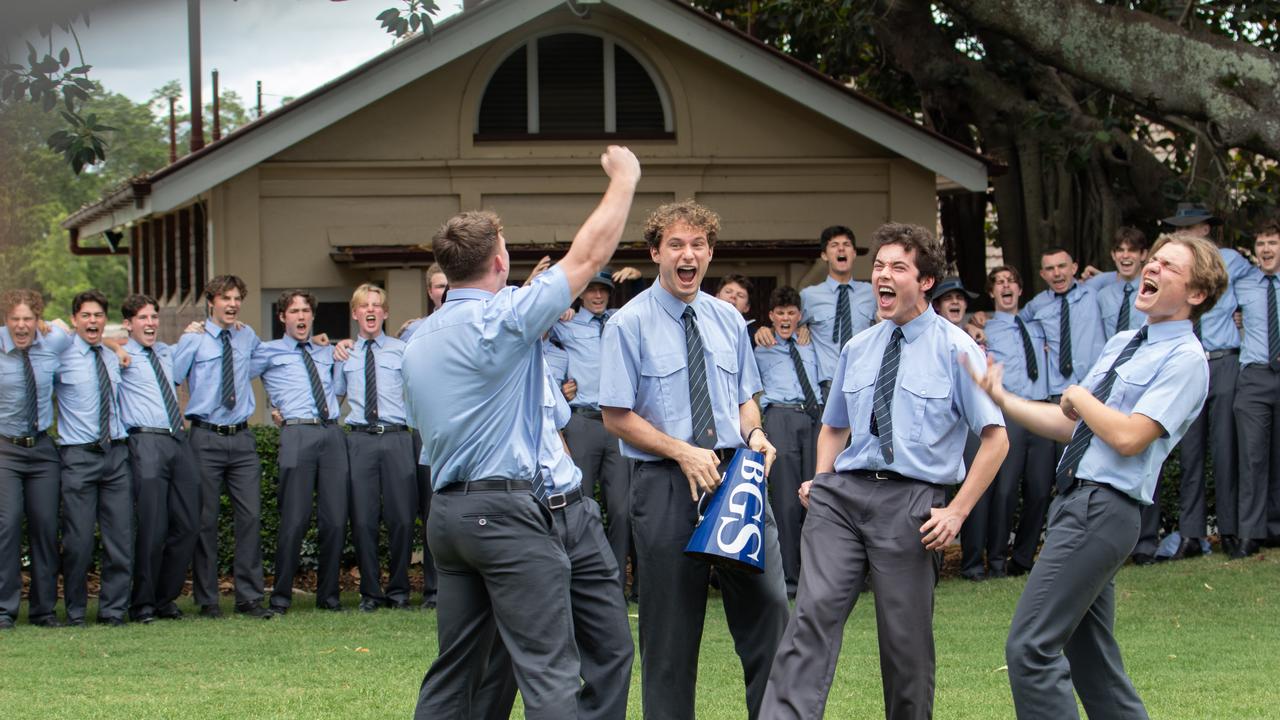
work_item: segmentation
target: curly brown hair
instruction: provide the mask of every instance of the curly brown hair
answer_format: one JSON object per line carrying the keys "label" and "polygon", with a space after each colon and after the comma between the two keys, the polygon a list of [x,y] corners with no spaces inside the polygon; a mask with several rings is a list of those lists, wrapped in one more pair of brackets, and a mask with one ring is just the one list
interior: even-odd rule
{"label": "curly brown hair", "polygon": [[0,316],[7,317],[18,305],[26,305],[37,319],[42,317],[44,302],[42,295],[34,290],[22,288],[5,291],[0,296]]}
{"label": "curly brown hair", "polygon": [[878,228],[873,235],[877,255],[879,248],[888,245],[899,245],[905,250],[914,250],[914,263],[917,269],[919,279],[932,278],[936,281],[942,278],[945,266],[945,257],[942,249],[931,232],[921,226],[904,223],[886,223]]}
{"label": "curly brown hair", "polygon": [[645,222],[643,236],[649,247],[656,248],[661,241],[666,230],[677,223],[682,222],[705,233],[709,246],[714,247],[721,225],[719,215],[714,211],[698,203],[691,198],[661,205],[651,211]]}

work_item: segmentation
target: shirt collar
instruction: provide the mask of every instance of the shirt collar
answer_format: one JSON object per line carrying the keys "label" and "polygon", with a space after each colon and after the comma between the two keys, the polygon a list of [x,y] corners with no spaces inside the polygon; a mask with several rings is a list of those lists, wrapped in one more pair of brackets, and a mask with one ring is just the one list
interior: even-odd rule
{"label": "shirt collar", "polygon": [[74,338],[73,345],[81,355],[88,355],[93,347],[83,340],[83,338],[77,333]]}
{"label": "shirt collar", "polygon": [[1014,320],[1015,314],[1001,311],[993,311],[992,319],[1002,319],[1008,322],[1013,322]]}
{"label": "shirt collar", "polygon": [[830,275],[825,277],[824,285],[833,292],[838,292],[838,287],[842,285],[848,285],[851,289],[855,281],[851,278],[847,283],[842,283],[838,281]]}
{"label": "shirt collar", "polygon": [[692,306],[696,306],[701,296],[701,292],[695,296],[693,303],[686,303],[675,296],[671,293],[662,285],[660,281],[655,281],[653,288],[653,295],[658,304],[673,318],[678,321],[682,321],[684,311],[686,307]]}
{"label": "shirt collar", "polygon": [[488,300],[494,297],[496,294],[477,288],[469,288],[450,288],[446,300],[446,305],[455,301],[462,300]]}
{"label": "shirt collar", "polygon": [[1174,321],[1165,321],[1147,325],[1148,329],[1147,343],[1155,343],[1179,338],[1185,335],[1193,335],[1193,325],[1190,319]]}
{"label": "shirt collar", "polygon": [[901,327],[906,342],[911,343],[918,337],[931,325],[936,321],[944,322],[950,324],[950,322],[941,318],[936,314],[931,305],[926,305],[924,312]]}
{"label": "shirt collar", "polygon": [[[574,320],[583,323],[590,323],[596,315],[583,306],[579,308],[579,309],[575,316]],[[607,308],[600,314],[606,318],[608,317],[608,310]]]}
{"label": "shirt collar", "polygon": [[135,340],[134,338],[130,337],[126,342],[124,346],[125,350],[130,354],[135,355],[144,354],[146,351],[145,347]]}
{"label": "shirt collar", "polygon": [[360,337],[359,347],[363,348],[367,342],[372,341],[376,347],[380,349],[384,346],[387,337],[385,333],[380,331],[374,338],[370,339]]}
{"label": "shirt collar", "polygon": [[[206,318],[205,327],[206,332],[214,338],[218,339],[223,329],[210,318]],[[233,336],[235,332],[234,327],[228,329]]]}

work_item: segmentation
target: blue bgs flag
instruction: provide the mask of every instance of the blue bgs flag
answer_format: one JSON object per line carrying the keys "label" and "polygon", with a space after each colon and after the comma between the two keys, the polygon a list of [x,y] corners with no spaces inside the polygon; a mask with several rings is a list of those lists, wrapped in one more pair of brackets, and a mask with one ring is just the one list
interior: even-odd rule
{"label": "blue bgs flag", "polygon": [[685,555],[733,569],[759,573],[764,572],[764,517],[767,498],[763,454],[747,449],[738,449],[723,476],[721,484],[708,502],[705,494],[699,503],[699,521],[685,549]]}

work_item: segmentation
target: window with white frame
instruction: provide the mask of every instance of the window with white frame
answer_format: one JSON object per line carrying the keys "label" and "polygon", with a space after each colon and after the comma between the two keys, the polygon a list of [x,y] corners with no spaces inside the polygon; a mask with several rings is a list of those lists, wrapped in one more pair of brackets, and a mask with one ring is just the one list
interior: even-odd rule
{"label": "window with white frame", "polygon": [[513,51],[492,73],[478,109],[475,136],[476,140],[634,138],[672,139],[673,131],[669,99],[646,62],[608,36],[575,32],[546,35],[531,40]]}

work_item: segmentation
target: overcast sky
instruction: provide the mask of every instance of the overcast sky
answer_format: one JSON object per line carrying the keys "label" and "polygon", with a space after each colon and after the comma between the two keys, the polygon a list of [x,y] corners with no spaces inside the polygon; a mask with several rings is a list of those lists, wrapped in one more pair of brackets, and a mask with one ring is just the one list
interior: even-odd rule
{"label": "overcast sky", "polygon": [[[375,18],[383,9],[405,6],[401,0],[201,0],[203,92],[205,102],[211,101],[210,71],[218,69],[221,89],[238,92],[248,109],[254,106],[257,80],[263,81],[263,109],[268,112],[279,106],[283,97],[297,97],[388,49],[393,39]],[[148,101],[152,91],[170,80],[179,80],[185,91],[189,85],[187,29],[187,3],[181,0],[121,0],[96,4],[91,11],[90,26],[76,25],[86,62],[94,67],[89,75],[107,89],[140,101]],[[442,11],[437,20],[456,12],[462,0],[436,0]],[[64,44],[75,54],[74,42],[55,30],[55,51]],[[41,0],[0,0],[0,7],[11,2],[37,2]],[[47,47],[47,41],[35,45],[43,52]]]}

